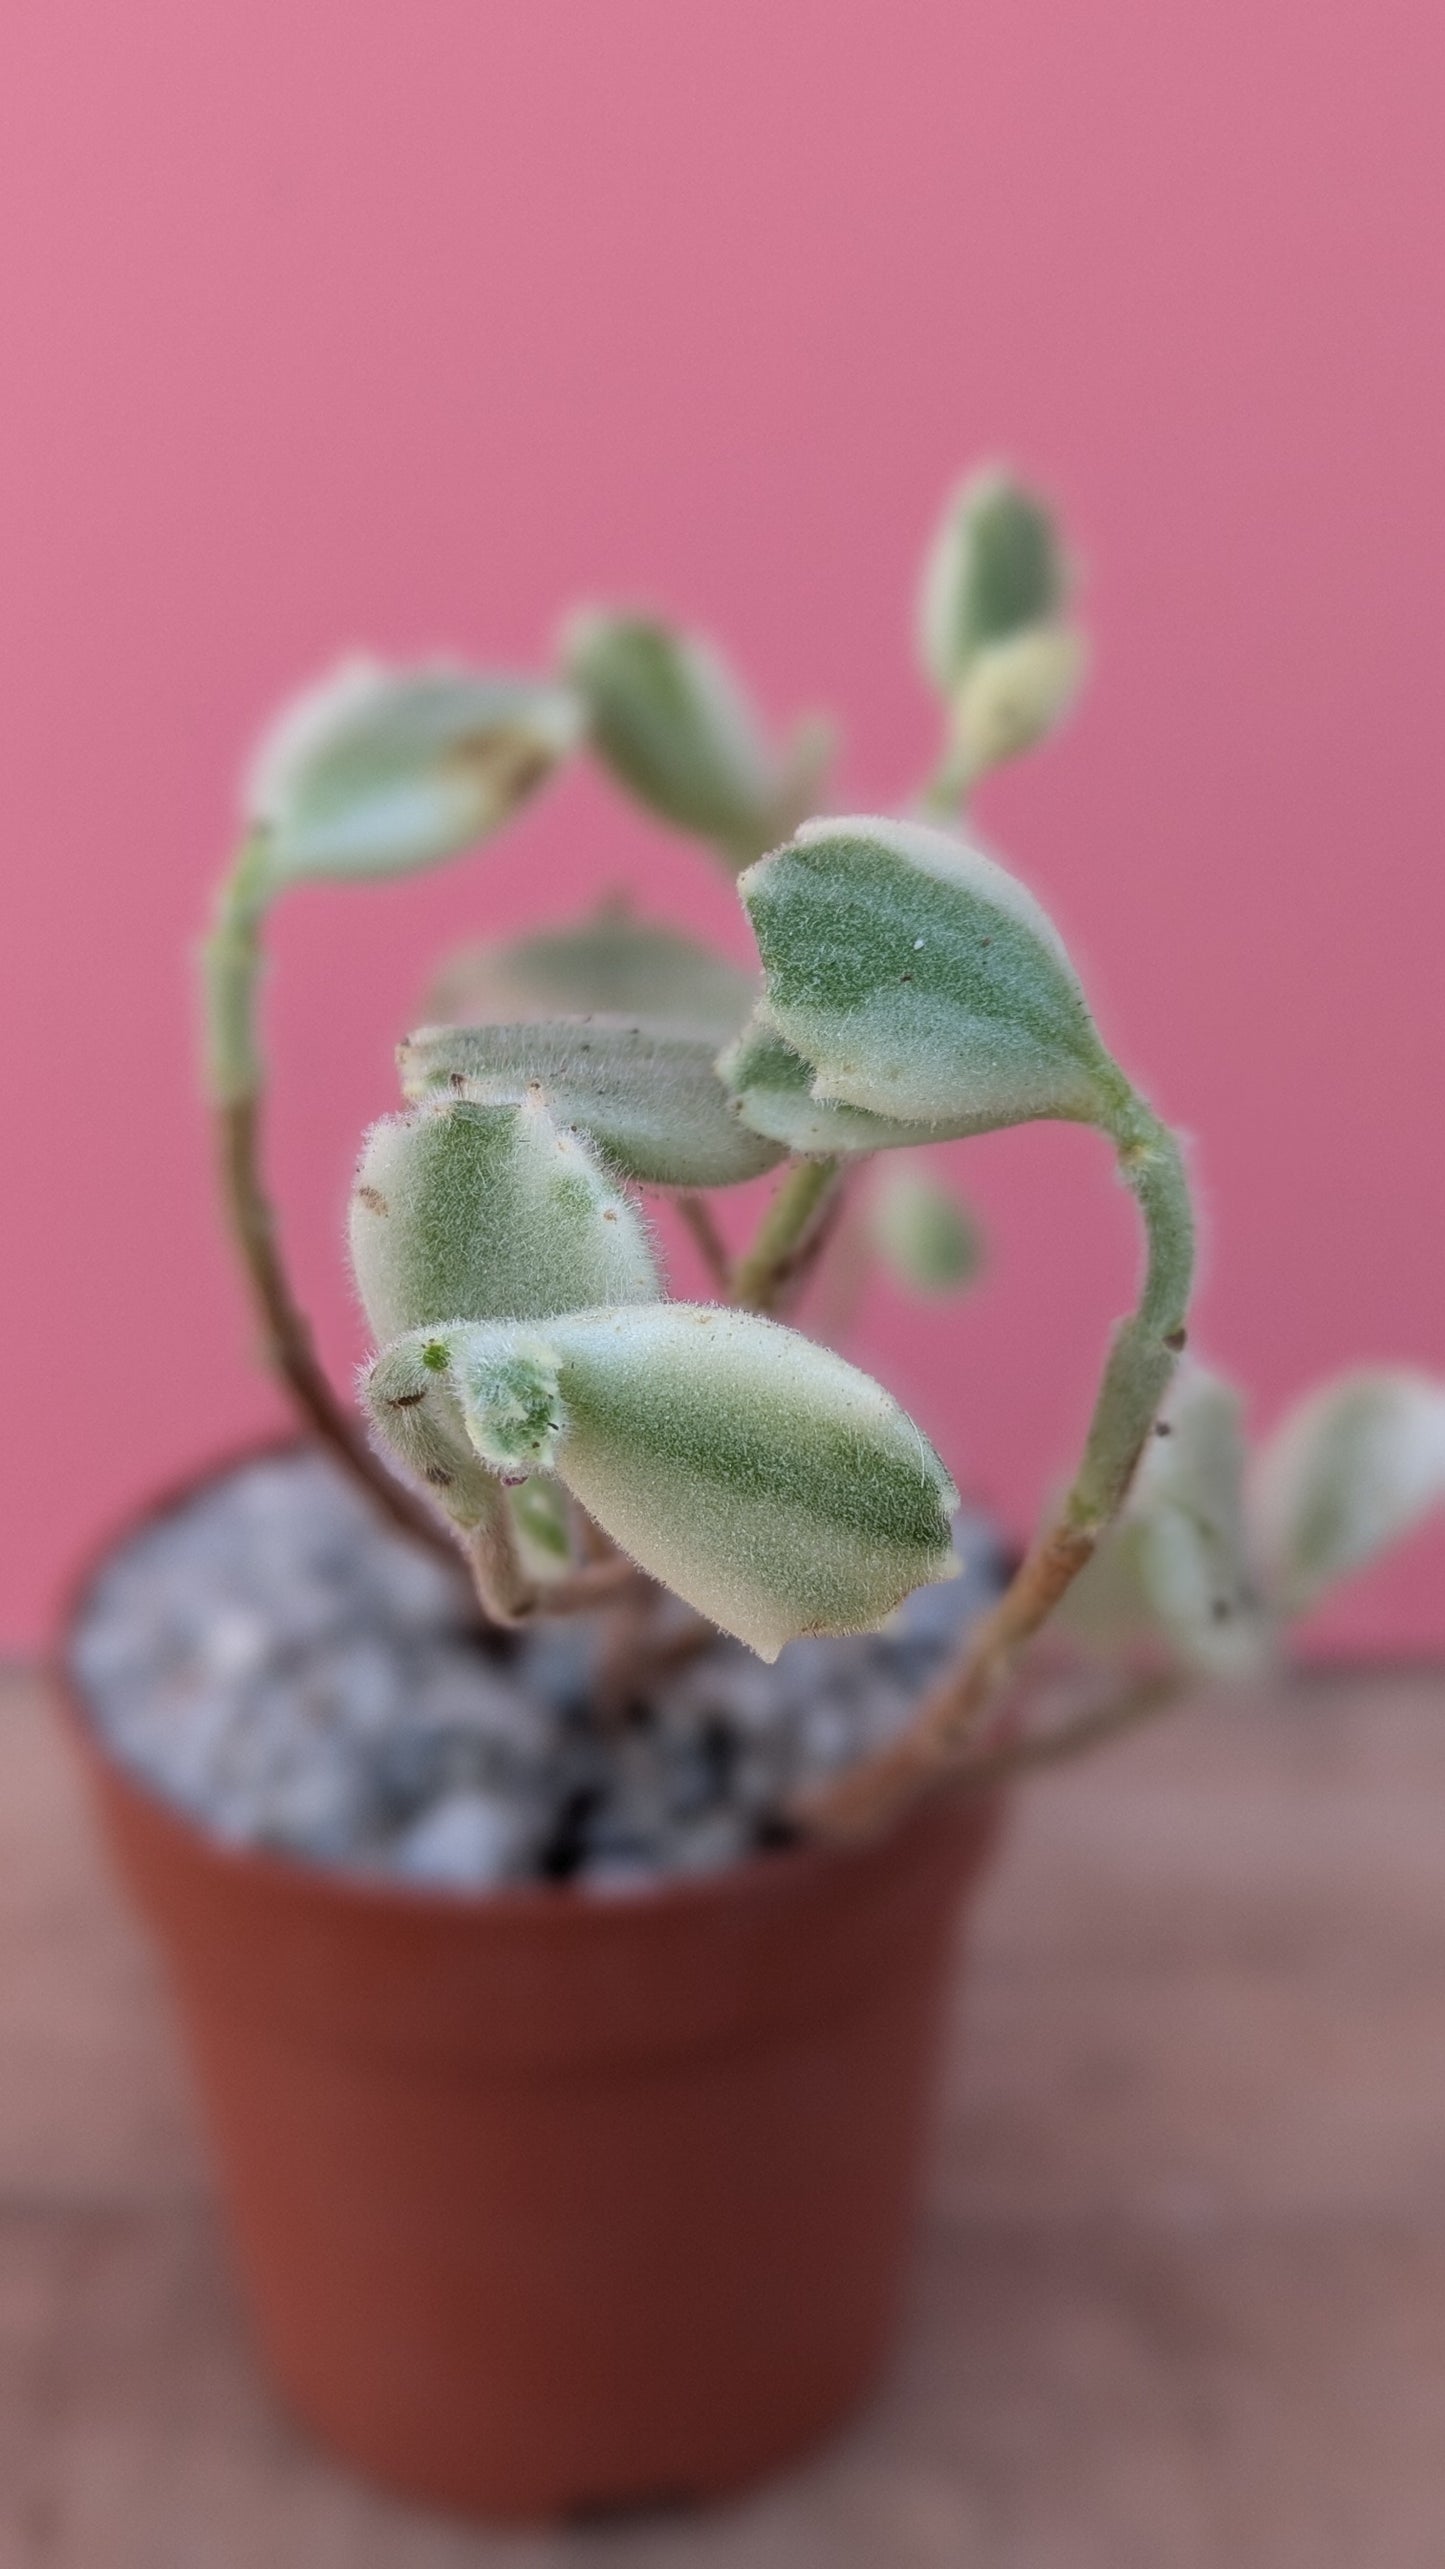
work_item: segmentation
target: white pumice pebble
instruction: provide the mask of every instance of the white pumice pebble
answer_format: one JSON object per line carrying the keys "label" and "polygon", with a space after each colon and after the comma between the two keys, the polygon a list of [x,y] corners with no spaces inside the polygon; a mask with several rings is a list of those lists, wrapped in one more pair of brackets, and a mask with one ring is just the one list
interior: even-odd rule
{"label": "white pumice pebble", "polygon": [[463,1592],[440,1565],[388,1531],[322,1457],[301,1451],[250,1463],[142,1529],[100,1572],[73,1639],[72,1670],[99,1729],[120,1762],[226,1842],[440,1889],[486,1889],[533,1880],[572,1880],[598,1896],[619,1897],[665,1879],[710,1874],[753,1853],[791,1796],[886,1740],[903,1724],[917,1689],[999,1584],[989,1528],[963,1519],[964,1577],[914,1593],[881,1633],[861,1639],[795,1641],[770,1665],[723,1637],[664,1678],[614,1735],[588,1723],[587,1687],[599,1636],[594,1618],[551,1619],[493,1649],[462,1626]]}

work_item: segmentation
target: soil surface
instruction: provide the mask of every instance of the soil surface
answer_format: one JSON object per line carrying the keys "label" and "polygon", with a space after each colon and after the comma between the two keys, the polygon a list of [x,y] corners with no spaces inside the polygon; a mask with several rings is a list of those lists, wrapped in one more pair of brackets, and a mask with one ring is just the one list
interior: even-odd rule
{"label": "soil surface", "polygon": [[1001,1568],[993,1529],[965,1512],[956,1531],[964,1576],[914,1594],[881,1635],[792,1643],[772,1667],[721,1637],[621,1709],[610,1732],[596,1723],[593,1674],[605,1636],[602,1617],[550,1618],[523,1635],[481,1635],[467,1624],[465,1593],[441,1563],[390,1531],[320,1453],[299,1449],[251,1461],[148,1524],[111,1558],[90,1592],[72,1644],[72,1665],[83,1697],[117,1760],[226,1841],[438,1885],[476,1887],[570,1878],[602,1891],[728,1865],[771,1842],[788,1799],[893,1735],[971,1616],[997,1591]]}

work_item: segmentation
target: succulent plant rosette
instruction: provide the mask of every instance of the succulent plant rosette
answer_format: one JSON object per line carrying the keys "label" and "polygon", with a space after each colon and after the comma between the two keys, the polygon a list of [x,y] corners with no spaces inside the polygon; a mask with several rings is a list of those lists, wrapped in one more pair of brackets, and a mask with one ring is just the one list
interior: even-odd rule
{"label": "succulent plant rosette", "polygon": [[[1139,1212],[1144,1252],[1137,1301],[1108,1346],[1081,1456],[1009,1581],[900,1733],[785,1818],[834,1837],[875,1828],[922,1793],[1064,1754],[1159,1709],[1198,1673],[1249,1676],[1280,1652],[1291,1622],[1445,1495],[1445,1384],[1403,1367],[1358,1371],[1312,1392],[1252,1455],[1237,1393],[1188,1347],[1195,1225],[1181,1145],[1108,1047],[1058,929],[1018,878],[977,842],[966,813],[980,779],[1047,736],[1069,709],[1083,665],[1069,562],[1044,504],[996,471],[954,495],[928,557],[919,616],[923,663],[945,711],[938,769],[904,816],[828,812],[829,730],[811,721],[775,748],[722,658],[705,642],[642,614],[591,611],[570,621],[551,675],[348,666],[285,714],[254,760],[243,836],[205,948],[207,1063],[225,1195],[270,1357],[306,1423],[394,1522],[464,1565],[489,1624],[595,1613],[602,1707],[724,1632],[770,1660],[794,1637],[875,1631],[914,1589],[951,1576],[955,1486],[926,1433],[881,1385],[789,1318],[834,1259],[856,1277],[874,1257],[923,1294],[963,1292],[980,1263],[978,1226],[927,1158],[930,1146],[1045,1118],[1098,1129]],[[322,1373],[284,1264],[260,1166],[265,1075],[257,1005],[270,910],[296,883],[385,878],[463,853],[497,831],[570,759],[590,752],[625,793],[734,875],[758,954],[754,974],[618,901],[573,924],[462,951],[439,969],[426,1021],[399,1045],[402,1101],[364,1136],[350,1206],[350,1263],[375,1346],[354,1405]],[[671,1196],[705,1259],[712,1299],[673,1299],[648,1213]],[[732,1254],[713,1195],[763,1179],[771,1190],[754,1238]],[[1030,1650],[1051,1617],[1060,1648]]]}

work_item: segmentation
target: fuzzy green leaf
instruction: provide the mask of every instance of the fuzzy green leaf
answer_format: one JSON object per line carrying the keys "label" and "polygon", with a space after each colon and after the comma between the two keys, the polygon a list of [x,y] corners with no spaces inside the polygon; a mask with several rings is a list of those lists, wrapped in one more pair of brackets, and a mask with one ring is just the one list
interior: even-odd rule
{"label": "fuzzy green leaf", "polygon": [[748,1126],[799,1156],[816,1158],[872,1152],[892,1147],[916,1147],[922,1140],[950,1138],[946,1128],[927,1129],[835,1102],[822,1102],[813,1095],[814,1068],[778,1033],[765,1004],[760,1004],[738,1040],[719,1057],[717,1069]]}
{"label": "fuzzy green leaf", "polygon": [[953,1574],[949,1526],[957,1495],[936,1454],[886,1391],[832,1353],[756,1315],[705,1306],[662,1304],[566,1315],[534,1327],[458,1327],[442,1334],[451,1353],[453,1382],[475,1445],[490,1467],[509,1478],[551,1469],[639,1565],[767,1659],[799,1634],[873,1629],[919,1584]]}
{"label": "fuzzy green leaf", "polygon": [[983,1262],[983,1241],[977,1220],[952,1190],[916,1169],[894,1166],[880,1179],[869,1205],[870,1228],[880,1253],[899,1280],[914,1292],[931,1297],[949,1297],[964,1291],[976,1280]]}
{"label": "fuzzy green leaf", "polygon": [[576,925],[546,930],[504,945],[477,944],[460,950],[439,970],[426,1001],[428,1023],[469,1023],[601,1014],[641,1022],[661,1032],[681,1032],[721,1046],[741,1029],[757,996],[757,979],[671,927],[637,918],[625,900],[613,897]]}
{"label": "fuzzy green leaf", "polygon": [[665,820],[710,842],[734,866],[745,863],[786,832],[785,806],[798,784],[773,755],[757,718],[726,663],[709,642],[644,616],[589,611],[574,618],[564,638],[563,667],[587,706],[591,737],[598,753],[624,786]]}
{"label": "fuzzy green leaf", "polygon": [[1234,1389],[1198,1365],[1181,1371],[1144,1457],[1128,1509],[1140,1532],[1140,1575],[1155,1616],[1181,1656],[1191,1664],[1222,1675],[1242,1675],[1260,1666],[1269,1642],[1250,1551],[1244,1501],[1246,1449],[1240,1398]]}
{"label": "fuzzy green leaf", "polygon": [[1064,946],[1048,917],[1019,882],[974,846],[921,824],[860,817],[808,823],[789,845],[748,870],[739,885],[765,964],[765,1009],[782,1036],[814,1066],[813,1097],[953,1133],[977,1133],[1041,1117],[1107,1122],[1128,1096],[1127,1085],[1103,1048]]}
{"label": "fuzzy green leaf", "polygon": [[468,1434],[448,1377],[446,1348],[429,1346],[422,1336],[409,1336],[386,1348],[361,1375],[362,1397],[378,1439],[390,1458],[425,1488],[438,1507],[464,1532],[493,1522],[499,1499],[496,1477],[481,1460]]}
{"label": "fuzzy green leaf", "polygon": [[385,876],[423,866],[472,845],[503,821],[538,787],[578,742],[583,717],[573,694],[555,683],[433,666],[390,672],[364,660],[346,664],[284,712],[257,752],[247,785],[250,826],[264,835],[269,888],[301,880]]}
{"label": "fuzzy green leaf", "polygon": [[1351,1373],[1312,1392],[1286,1417],[1259,1457],[1250,1493],[1266,1565],[1284,1612],[1299,1613],[1335,1582],[1357,1570],[1402,1537],[1445,1498],[1445,1382],[1408,1369],[1378,1368]]}
{"label": "fuzzy green leaf", "polygon": [[1052,517],[1042,501],[996,469],[968,480],[952,496],[926,559],[919,613],[919,639],[924,668],[942,693],[951,700],[977,653],[1032,626],[1055,621],[1067,597],[1068,570]]}
{"label": "fuzzy green leaf", "polygon": [[974,781],[993,767],[1032,748],[1057,726],[1071,705],[1082,678],[1085,654],[1081,636],[1062,625],[1041,625],[983,649],[974,657],[958,688],[953,706],[953,726],[966,776]]}
{"label": "fuzzy green leaf", "polygon": [[540,1582],[556,1578],[572,1565],[571,1505],[565,1487],[548,1475],[538,1474],[508,1491],[508,1507],[525,1571]]}
{"label": "fuzzy green leaf", "polygon": [[414,1328],[462,1319],[527,1318],[595,1304],[647,1299],[659,1290],[645,1231],[636,1210],[578,1135],[561,1130],[536,1098],[510,1105],[448,1097],[378,1122],[366,1137],[350,1203],[350,1246],[357,1287],[374,1336],[382,1344]]}
{"label": "fuzzy green leaf", "polygon": [[404,1092],[413,1099],[458,1086],[475,1099],[519,1099],[531,1092],[542,1094],[558,1123],[584,1129],[618,1172],[652,1186],[696,1188],[726,1187],[762,1174],[783,1156],[782,1147],[755,1134],[741,1119],[715,1068],[710,1043],[592,1019],[548,1024],[424,1028],[408,1038],[398,1050]]}
{"label": "fuzzy green leaf", "polygon": [[1249,1676],[1268,1663],[1274,1638],[1272,1622],[1262,1603],[1244,1501],[1246,1450],[1240,1399],[1234,1389],[1197,1364],[1182,1368],[1142,1459],[1123,1514],[1063,1603],[1062,1622],[1082,1638],[1114,1652],[1135,1642],[1152,1641],[1174,1660],[1221,1678]]}

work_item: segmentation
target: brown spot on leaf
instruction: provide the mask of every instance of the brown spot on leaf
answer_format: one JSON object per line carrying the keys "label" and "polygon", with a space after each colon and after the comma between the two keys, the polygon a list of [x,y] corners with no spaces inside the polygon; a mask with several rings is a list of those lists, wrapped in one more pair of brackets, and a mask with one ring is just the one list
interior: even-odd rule
{"label": "brown spot on leaf", "polygon": [[1187,1330],[1182,1326],[1164,1335],[1163,1344],[1172,1352],[1181,1352],[1187,1344]]}
{"label": "brown spot on leaf", "polygon": [[417,1390],[406,1394],[388,1397],[385,1402],[386,1406],[395,1409],[408,1409],[424,1402],[426,1395],[425,1390]]}
{"label": "brown spot on leaf", "polygon": [[423,1476],[428,1483],[439,1488],[449,1488],[453,1482],[453,1475],[443,1467],[434,1464],[426,1466]]}
{"label": "brown spot on leaf", "polygon": [[356,1200],[378,1216],[388,1216],[390,1210],[388,1202],[379,1190],[368,1184],[361,1184],[355,1190]]}

